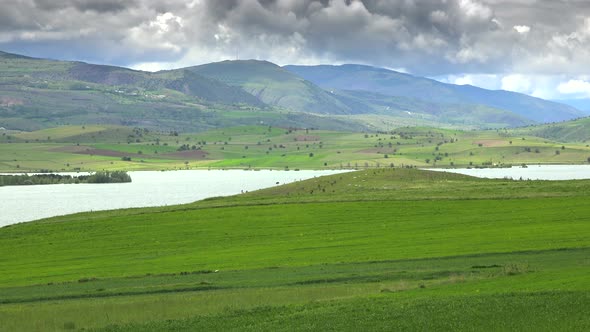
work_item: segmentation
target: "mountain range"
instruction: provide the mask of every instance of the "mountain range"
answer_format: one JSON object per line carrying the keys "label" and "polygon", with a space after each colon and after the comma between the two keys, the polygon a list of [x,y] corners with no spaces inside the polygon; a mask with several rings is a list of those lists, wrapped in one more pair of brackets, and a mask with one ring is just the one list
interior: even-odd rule
{"label": "mountain range", "polygon": [[500,110],[504,110],[536,122],[544,123],[568,120],[585,114],[570,106],[537,98],[522,94],[503,90],[489,90],[469,85],[458,85],[443,83],[430,79],[384,69],[361,65],[345,65],[337,66],[322,65],[318,66],[285,66],[286,69],[322,87],[329,89],[352,90],[368,91],[390,96],[406,97],[441,104],[462,104],[483,105]]}
{"label": "mountain range", "polygon": [[0,126],[8,129],[31,130],[66,124],[118,124],[172,130],[198,131],[218,127],[252,124],[361,131],[369,129],[385,130],[406,125],[419,125],[462,128],[490,128],[513,127],[562,121],[583,117],[585,113],[571,106],[507,91],[492,91],[470,86],[453,85],[380,68],[360,65],[323,66],[279,66],[266,61],[250,60],[225,61],[166,71],[146,72],[119,67],[35,58],[0,52]]}

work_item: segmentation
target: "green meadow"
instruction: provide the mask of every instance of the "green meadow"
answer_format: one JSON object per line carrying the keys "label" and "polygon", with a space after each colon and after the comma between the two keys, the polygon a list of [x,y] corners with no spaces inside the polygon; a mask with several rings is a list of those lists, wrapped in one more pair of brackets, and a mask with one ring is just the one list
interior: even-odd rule
{"label": "green meadow", "polygon": [[546,164],[581,164],[590,162],[590,147],[580,134],[565,142],[558,141],[550,134],[557,130],[549,125],[545,130],[537,129],[467,131],[418,127],[399,128],[388,132],[357,133],[307,129],[281,128],[269,126],[245,126],[211,130],[198,133],[161,132],[138,128],[90,125],[86,126],[67,126],[30,132],[17,132],[3,131],[0,135],[0,172],[15,172],[47,170],[56,171],[147,170],[218,168],[329,169],[353,169],[414,166],[421,167],[494,167],[537,163]]}
{"label": "green meadow", "polygon": [[[453,330],[581,331],[590,329],[590,285],[587,278],[590,272],[590,180],[562,181],[524,181],[479,179],[461,175],[411,169],[383,168],[336,174],[225,198],[213,198],[185,205],[74,214],[0,228],[0,268],[0,331],[164,331],[229,330],[266,331]],[[351,136],[360,143],[373,138],[361,136]],[[291,134],[276,131],[270,140]],[[262,135],[255,131],[250,139],[258,139]]]}

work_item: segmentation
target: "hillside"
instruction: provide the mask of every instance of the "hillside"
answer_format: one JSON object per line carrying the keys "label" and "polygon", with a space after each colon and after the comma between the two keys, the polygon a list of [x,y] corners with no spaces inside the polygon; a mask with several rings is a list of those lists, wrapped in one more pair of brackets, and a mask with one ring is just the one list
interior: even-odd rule
{"label": "hillside", "polygon": [[[160,130],[176,130],[191,132],[242,125],[266,125],[286,127],[357,131],[386,131],[405,126],[424,126],[469,129],[518,127],[566,117],[570,119],[577,110],[566,106],[508,92],[483,90],[479,88],[447,85],[431,80],[371,67],[352,65],[342,66],[286,67],[291,70],[302,72],[303,78],[270,62],[250,60],[240,61],[226,61],[153,73],[117,67],[74,62],[39,59],[0,52],[0,128],[29,131],[65,125],[86,125],[90,124],[134,126]],[[314,81],[331,88],[327,91],[310,81]],[[530,115],[538,111],[543,114],[542,119]]]}
{"label": "hillside", "polygon": [[[183,70],[170,71],[155,73],[143,72],[119,67],[73,62],[38,59],[3,53],[0,57],[0,72],[4,85],[19,84],[32,88],[38,88],[74,90],[90,90],[97,87],[93,85],[124,88],[131,95],[145,93],[145,90],[155,92],[167,89],[174,90],[204,100],[229,104],[236,103],[245,103],[257,106],[264,106],[260,101],[247,93],[214,80]],[[85,85],[80,83],[89,83],[92,85]]]}
{"label": "hillside", "polygon": [[364,90],[332,90],[333,95],[343,103],[359,113],[393,117],[396,121],[413,120],[432,126],[429,122],[456,126],[460,128],[466,128],[470,127],[501,128],[509,126],[521,126],[531,124],[530,120],[512,112],[483,105],[463,103],[447,103],[433,102],[428,100],[401,96],[392,96]]}
{"label": "hillside", "polygon": [[228,126],[262,124],[289,127],[319,127],[330,129],[358,131],[367,128],[361,123],[345,119],[330,119],[313,114],[272,108],[244,90],[198,74],[193,71],[183,69],[151,73],[110,66],[32,58],[8,53],[0,53],[0,127],[28,131],[64,125],[80,125],[91,124],[135,126],[163,130],[176,130],[193,132]]}
{"label": "hillside", "polygon": [[177,128],[197,130],[211,127],[224,122],[223,116],[207,111],[217,108],[238,110],[247,104],[249,108],[266,107],[258,99],[241,90],[187,71],[175,71],[155,73],[140,72],[124,68],[88,64],[77,62],[58,61],[25,57],[3,53],[0,57],[0,126],[12,129],[31,130],[66,124],[103,124],[130,125],[154,128]]}
{"label": "hillside", "polygon": [[590,99],[586,98],[582,99],[569,99],[553,100],[556,102],[572,106],[580,110],[588,115],[590,115]]}
{"label": "hillside", "polygon": [[240,87],[269,105],[277,106],[295,111],[322,114],[347,114],[354,113],[354,110],[346,106],[328,92],[280,67],[267,61],[247,60],[239,60],[237,61],[225,61],[186,68],[189,70],[220,81],[232,86]]}
{"label": "hillside", "polygon": [[155,73],[149,73],[131,70],[125,68],[79,63],[70,68],[67,73],[66,79],[110,86],[118,86],[131,88],[130,92],[140,94],[142,90],[155,91],[166,89],[174,90],[199,99],[224,104],[237,104],[241,103],[263,108],[264,104],[260,100],[245,92],[217,81],[186,70],[181,70],[163,71]]}
{"label": "hillside", "polygon": [[534,122],[543,123],[568,120],[582,116],[584,113],[570,106],[508,91],[493,91],[467,85],[463,86],[443,83],[430,79],[414,76],[385,69],[361,65],[344,65],[338,66],[323,65],[319,66],[285,66],[284,68],[318,85],[328,89],[357,90],[369,91],[392,96],[400,96],[420,99],[435,103],[444,103],[457,104],[461,103],[485,105],[492,108],[508,111]]}
{"label": "hillside", "polygon": [[527,135],[540,137],[560,142],[590,142],[590,117],[586,117],[570,121],[542,125],[516,129],[512,130],[513,134]]}
{"label": "hillside", "polygon": [[230,197],[216,198],[185,205],[76,214],[0,228],[0,250],[11,253],[3,258],[0,279],[0,326],[9,331],[63,331],[74,330],[123,331],[206,331],[215,330],[280,331],[303,330],[323,331],[510,330],[553,331],[560,330],[583,331],[589,328],[590,287],[588,283],[590,244],[587,201],[590,190],[590,181],[523,181],[478,179],[461,175],[405,169],[382,169],[337,174]]}

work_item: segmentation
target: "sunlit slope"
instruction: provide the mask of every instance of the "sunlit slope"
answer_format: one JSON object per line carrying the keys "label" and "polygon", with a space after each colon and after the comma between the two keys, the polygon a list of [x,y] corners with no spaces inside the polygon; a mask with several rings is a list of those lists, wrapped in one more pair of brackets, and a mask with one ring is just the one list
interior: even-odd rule
{"label": "sunlit slope", "polygon": [[[118,212],[88,213],[2,228],[2,245],[13,252],[0,282],[22,284],[34,282],[76,280],[83,277],[100,278],[172,271],[257,268],[268,266],[293,266],[334,262],[344,262],[452,256],[456,255],[587,246],[590,242],[585,235],[588,225],[585,215],[589,181],[542,185],[540,181],[524,182],[473,179],[468,177],[413,170],[378,170],[366,172],[343,174],[290,185],[295,191],[279,188],[233,199],[209,200],[200,204],[144,214],[141,209]],[[282,204],[277,204],[276,190],[282,190]],[[418,188],[426,196],[436,200],[422,200]],[[85,267],[72,269],[72,262],[77,262]],[[479,191],[484,186],[501,190]],[[521,199],[508,200],[498,199],[511,196]],[[444,193],[458,188],[457,194]],[[463,200],[472,196],[478,200]],[[30,240],[21,243],[23,236]]]}
{"label": "sunlit slope", "polygon": [[[311,130],[270,126],[244,126],[216,129],[198,133],[182,133],[133,127],[87,125],[89,126],[66,126],[30,132],[0,131],[0,171],[28,171],[51,170],[60,171],[189,169],[200,168],[229,168],[252,169],[267,168],[295,170],[300,169],[356,169],[417,166],[422,167],[489,167],[528,164],[587,164],[590,156],[590,147],[584,142],[561,142],[534,136],[520,130],[468,131],[439,129],[422,127],[401,128],[387,132],[373,133],[363,133],[323,130]],[[122,160],[128,156],[132,160]]]}
{"label": "sunlit slope", "polygon": [[[239,88],[229,86],[221,82],[204,77],[189,71],[180,70],[155,73],[137,71],[119,67],[96,65],[77,62],[38,59],[3,53],[0,57],[0,127],[25,130],[37,129],[66,124],[106,124],[139,126],[153,128],[191,128],[195,130],[234,123],[240,123],[224,115],[209,111],[251,111],[266,107],[260,100]],[[258,122],[252,119],[251,124]]]}
{"label": "sunlit slope", "polygon": [[516,330],[585,330],[590,324],[587,314],[590,303],[590,289],[588,284],[590,239],[587,202],[590,191],[590,181],[520,181],[479,179],[460,175],[405,169],[383,169],[337,174],[231,197],[211,199],[187,205],[77,214],[0,228],[0,250],[11,253],[0,260],[0,325],[12,331],[94,329],[103,331],[286,330],[444,330],[501,329]]}
{"label": "sunlit slope", "polygon": [[515,129],[514,133],[536,136],[561,142],[585,142],[590,141],[590,117],[586,117],[570,121],[530,127]]}
{"label": "sunlit slope", "polygon": [[235,61],[225,61],[187,68],[187,69],[208,77],[218,80],[233,86],[237,86],[257,97],[262,101],[268,104],[278,106],[295,111],[325,114],[347,114],[354,113],[354,109],[348,107],[328,92],[292,73],[270,62],[253,60],[239,60]]}

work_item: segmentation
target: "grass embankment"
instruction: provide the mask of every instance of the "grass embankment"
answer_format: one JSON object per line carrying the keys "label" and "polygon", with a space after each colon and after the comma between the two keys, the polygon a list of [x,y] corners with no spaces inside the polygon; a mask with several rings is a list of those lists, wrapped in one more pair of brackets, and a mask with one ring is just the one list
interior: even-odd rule
{"label": "grass embankment", "polygon": [[0,228],[0,252],[11,252],[0,259],[0,326],[9,330],[63,330],[85,328],[114,331],[264,330],[397,330],[441,329],[452,330],[584,330],[589,328],[590,288],[586,278],[590,270],[590,221],[586,202],[590,195],[590,181],[518,181],[477,179],[460,175],[404,169],[385,169],[338,174],[227,198],[212,199],[187,205],[78,214]]}
{"label": "grass embankment", "polygon": [[195,134],[170,132],[164,133],[135,128],[104,126],[70,126],[25,133],[3,133],[0,137],[0,171],[33,171],[47,169],[58,171],[190,169],[199,168],[246,168],[305,169],[339,168],[358,169],[397,166],[445,167],[460,166],[482,167],[517,165],[525,163],[576,164],[588,163],[590,148],[586,142],[576,141],[565,143],[530,135],[533,131],[467,131],[425,128],[399,128],[387,133],[356,133],[319,130],[300,130],[259,126],[225,128]]}

